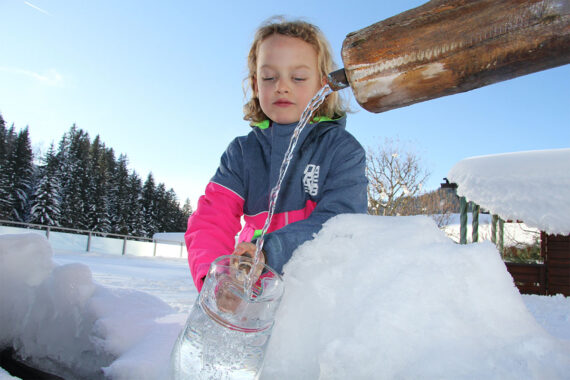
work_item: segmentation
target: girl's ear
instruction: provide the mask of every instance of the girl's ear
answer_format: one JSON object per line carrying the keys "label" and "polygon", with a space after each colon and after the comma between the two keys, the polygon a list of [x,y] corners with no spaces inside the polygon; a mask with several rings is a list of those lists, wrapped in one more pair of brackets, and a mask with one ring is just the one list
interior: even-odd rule
{"label": "girl's ear", "polygon": [[323,75],[321,81],[321,87],[325,85],[326,83],[327,85],[327,75]]}
{"label": "girl's ear", "polygon": [[257,97],[258,93],[258,86],[257,79],[255,75],[253,75],[252,78],[251,77],[253,87],[254,93],[253,92],[254,97]]}

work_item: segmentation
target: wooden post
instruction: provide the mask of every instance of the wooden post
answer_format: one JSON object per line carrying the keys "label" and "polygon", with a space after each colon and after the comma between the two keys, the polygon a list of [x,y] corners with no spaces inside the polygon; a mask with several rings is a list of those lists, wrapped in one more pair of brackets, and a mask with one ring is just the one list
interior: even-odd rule
{"label": "wooden post", "polygon": [[472,202],[471,201],[472,209],[472,241],[473,243],[478,242],[478,234],[479,220],[479,216],[480,206],[479,205]]}
{"label": "wooden post", "polygon": [[346,76],[358,103],[366,110],[377,113],[427,100],[462,92],[539,71],[570,63],[570,0],[432,0],[425,4],[349,34],[344,41],[341,53]]}
{"label": "wooden post", "polygon": [[547,234],[543,231],[541,231],[540,234],[540,255],[542,258],[544,262],[546,262],[547,254]]}
{"label": "wooden post", "polygon": [[491,234],[491,240],[496,246],[497,242],[497,228],[498,216],[495,214],[492,215]]}
{"label": "wooden post", "polygon": [[499,218],[499,250],[502,258],[504,255],[504,220],[501,218]]}
{"label": "wooden post", "polygon": [[87,247],[86,251],[89,252],[90,252],[91,245],[91,241],[92,235],[91,231],[89,231],[88,236]]}
{"label": "wooden post", "polygon": [[464,197],[460,197],[460,244],[466,244],[467,242],[467,205],[466,198]]}

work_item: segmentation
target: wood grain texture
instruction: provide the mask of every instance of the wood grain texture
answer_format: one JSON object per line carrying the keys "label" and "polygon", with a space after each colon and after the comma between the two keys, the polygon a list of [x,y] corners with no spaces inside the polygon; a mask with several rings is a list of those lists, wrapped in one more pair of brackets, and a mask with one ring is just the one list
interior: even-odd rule
{"label": "wood grain texture", "polygon": [[432,0],[426,4],[377,23],[348,35],[343,42],[342,57],[347,77],[357,101],[366,110],[377,113],[439,97],[467,91],[504,80],[570,63],[570,0]]}

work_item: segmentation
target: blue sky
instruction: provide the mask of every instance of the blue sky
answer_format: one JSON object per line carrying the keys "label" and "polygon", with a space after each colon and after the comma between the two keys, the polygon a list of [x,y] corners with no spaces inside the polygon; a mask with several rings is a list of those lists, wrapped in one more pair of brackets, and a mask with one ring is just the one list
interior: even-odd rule
{"label": "blue sky", "polygon": [[[28,125],[34,149],[44,153],[51,142],[57,143],[74,122],[93,138],[97,135],[109,146],[128,156],[130,167],[144,179],[151,170],[156,180],[174,188],[181,202],[189,196],[193,206],[218,165],[220,155],[235,136],[246,134],[250,128],[242,119],[243,92],[242,81],[246,74],[246,58],[255,29],[268,17],[278,14],[304,19],[318,25],[329,39],[339,65],[342,42],[347,34],[424,3],[420,1],[330,1],[326,2],[219,1],[211,2],[128,0],[69,1],[57,0],[1,0],[0,5],[0,112],[6,121],[19,129]],[[349,115],[347,127],[365,148],[377,146],[387,138],[397,139],[422,158],[423,165],[432,173],[426,189],[436,189],[453,164],[466,157],[507,152],[570,147],[570,64],[461,94],[441,98],[380,114],[368,113],[351,100],[356,113]],[[352,99],[351,90],[343,90]]]}

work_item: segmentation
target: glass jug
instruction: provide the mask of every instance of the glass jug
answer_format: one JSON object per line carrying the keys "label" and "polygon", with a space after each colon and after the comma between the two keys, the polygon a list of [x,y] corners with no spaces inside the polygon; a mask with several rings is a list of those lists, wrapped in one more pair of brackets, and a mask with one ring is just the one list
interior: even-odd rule
{"label": "glass jug", "polygon": [[246,256],[229,255],[220,257],[212,263],[199,296],[194,304],[186,323],[173,349],[171,357],[172,376],[174,380],[191,379],[257,379],[261,371],[265,352],[271,333],[275,317],[283,292],[283,282],[281,276],[268,266],[258,263],[254,271],[258,277],[250,292],[244,285],[253,265],[253,259]]}

